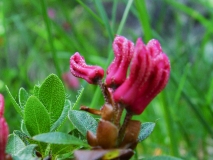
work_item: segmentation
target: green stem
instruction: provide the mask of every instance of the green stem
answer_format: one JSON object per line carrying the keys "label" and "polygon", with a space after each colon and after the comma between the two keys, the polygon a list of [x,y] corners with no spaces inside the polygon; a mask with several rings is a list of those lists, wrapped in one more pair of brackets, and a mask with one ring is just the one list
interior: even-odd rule
{"label": "green stem", "polygon": [[60,67],[59,65],[57,56],[56,51],[54,46],[53,37],[51,31],[51,27],[47,12],[47,7],[45,1],[46,0],[40,0],[41,3],[42,13],[46,27],[47,32],[48,36],[48,42],[49,42],[52,55],[52,56],[56,70],[57,73],[60,78],[61,76],[61,72]]}

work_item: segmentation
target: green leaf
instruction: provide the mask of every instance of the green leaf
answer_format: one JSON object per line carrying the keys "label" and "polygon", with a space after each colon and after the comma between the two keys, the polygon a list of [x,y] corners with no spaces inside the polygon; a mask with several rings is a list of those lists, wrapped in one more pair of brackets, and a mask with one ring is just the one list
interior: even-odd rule
{"label": "green leaf", "polygon": [[79,145],[88,146],[88,144],[87,144],[75,137],[65,133],[59,132],[48,132],[50,133],[45,133],[38,135],[34,136],[33,139],[37,141],[53,144],[66,144]]}
{"label": "green leaf", "polygon": [[82,111],[70,110],[68,116],[69,119],[72,123],[78,130],[78,131],[82,133],[82,135],[86,136],[87,131],[89,130],[95,134],[96,134],[97,124],[98,124],[96,120],[91,116],[87,113]]}
{"label": "green leaf", "polygon": [[17,154],[20,150],[22,150],[25,146],[24,142],[21,140],[19,136],[12,134],[10,134],[8,138],[8,140],[6,148],[6,153],[13,155]]}
{"label": "green leaf", "polygon": [[155,125],[155,123],[151,122],[144,122],[146,123],[142,123],[141,126],[140,132],[138,137],[138,141],[140,142],[144,140],[151,134],[154,129]]}
{"label": "green leaf", "polygon": [[87,141],[86,137],[81,134],[83,133],[79,132],[76,128],[69,132],[70,136],[71,135],[78,138],[79,139],[83,141]]}
{"label": "green leaf", "polygon": [[51,74],[45,80],[41,86],[39,90],[39,98],[40,100],[44,105],[47,108],[49,115],[50,113],[51,125],[58,120],[63,110],[65,101],[65,90],[63,84],[57,75]]}
{"label": "green leaf", "polygon": [[6,85],[6,90],[12,103],[14,106],[14,107],[16,110],[21,116],[22,117],[23,117],[23,113],[21,108],[16,101],[10,92],[8,87]]}
{"label": "green leaf", "polygon": [[39,97],[39,93],[40,85],[35,85],[33,91],[33,95],[37,97]]}
{"label": "green leaf", "polygon": [[30,136],[29,138],[28,135],[27,135],[22,132],[18,130],[14,130],[13,133],[13,134],[18,136],[24,143],[25,145],[29,145],[30,144],[28,140],[29,140]]}
{"label": "green leaf", "polygon": [[22,110],[23,110],[25,105],[26,105],[27,99],[29,98],[29,94],[27,92],[24,88],[20,88],[19,91],[19,104]]}
{"label": "green leaf", "polygon": [[64,145],[60,144],[51,144],[51,152],[53,156],[56,156],[60,154],[72,153],[74,150],[79,148],[79,147],[75,145],[71,145],[65,144],[67,145],[62,144]]}
{"label": "green leaf", "polygon": [[38,160],[41,158],[35,157],[35,155],[34,151],[35,153],[35,148],[38,146],[34,144],[32,144],[27,146],[21,150],[14,156],[13,155],[13,160]]}
{"label": "green leaf", "polygon": [[148,158],[144,158],[141,160],[182,160],[182,159],[174,157],[168,156],[158,156],[154,157]]}
{"label": "green leaf", "polygon": [[50,130],[50,118],[48,113],[46,109],[42,103],[41,103],[37,97],[33,96],[31,96],[28,100],[25,107],[24,114],[24,122],[29,133],[32,136],[42,133],[49,132]]}
{"label": "green leaf", "polygon": [[71,102],[69,100],[65,100],[64,108],[61,115],[57,121],[51,126],[51,131],[55,131],[59,129],[65,121],[66,120],[68,115],[68,111],[69,111],[71,106]]}
{"label": "green leaf", "polygon": [[75,159],[73,153],[74,152],[67,152],[69,153],[57,155],[57,160],[64,160]]}
{"label": "green leaf", "polygon": [[24,122],[24,120],[22,120],[21,123],[21,131],[25,134],[29,136],[30,136],[29,132],[27,130],[26,126]]}

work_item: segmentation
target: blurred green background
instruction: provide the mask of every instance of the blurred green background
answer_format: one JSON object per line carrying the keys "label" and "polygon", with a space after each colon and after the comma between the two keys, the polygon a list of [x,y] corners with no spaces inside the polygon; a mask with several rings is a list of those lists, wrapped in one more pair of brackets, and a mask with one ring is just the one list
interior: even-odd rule
{"label": "blurred green background", "polygon": [[[155,98],[146,110],[139,116],[133,117],[143,122],[156,122],[156,126],[151,136],[143,142],[139,144],[136,150],[138,159],[155,155],[170,155],[180,157],[187,160],[212,160],[213,154],[213,104],[212,106],[213,97],[213,0],[207,0],[117,0],[46,0],[16,0],[12,1],[6,0],[0,0],[0,92],[5,96],[6,106],[6,111],[5,116],[9,124],[11,133],[14,129],[20,129],[20,118],[17,114],[10,101],[5,89],[6,84],[14,96],[17,97],[19,88],[23,87],[30,92],[33,86],[40,83],[51,73],[55,73],[60,76],[69,71],[69,59],[71,55],[78,51],[84,56],[88,64],[99,65],[106,69],[113,58],[112,45],[113,38],[117,34],[122,35],[135,42],[138,37],[142,37],[145,43],[154,38],[159,40],[165,53],[169,56],[171,63],[171,74],[169,83],[163,92]],[[87,105],[91,107],[98,108],[103,105],[103,98],[100,94],[100,90],[95,87],[80,80],[80,84],[85,88],[81,101],[79,105]],[[66,86],[67,96],[74,103],[78,90]]]}

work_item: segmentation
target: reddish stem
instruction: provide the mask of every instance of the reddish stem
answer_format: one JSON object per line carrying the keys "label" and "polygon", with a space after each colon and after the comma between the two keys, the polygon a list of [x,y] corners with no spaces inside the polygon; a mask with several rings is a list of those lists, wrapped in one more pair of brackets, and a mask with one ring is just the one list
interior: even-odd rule
{"label": "reddish stem", "polygon": [[128,125],[128,123],[131,119],[133,115],[132,112],[127,111],[124,121],[119,131],[118,144],[117,142],[118,146],[119,146],[123,140],[125,133],[126,128]]}

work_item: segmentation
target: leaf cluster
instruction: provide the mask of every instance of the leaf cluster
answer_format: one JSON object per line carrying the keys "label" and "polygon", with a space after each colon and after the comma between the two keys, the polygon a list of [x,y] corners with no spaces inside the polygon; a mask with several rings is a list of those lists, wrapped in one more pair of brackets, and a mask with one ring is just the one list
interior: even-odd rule
{"label": "leaf cluster", "polygon": [[[21,129],[13,131],[13,133],[9,135],[7,147],[6,152],[11,155],[13,159],[17,160],[30,159],[42,159],[46,158],[51,157],[51,159],[65,159],[73,157],[73,151],[77,149],[83,148],[88,149],[90,148],[86,140],[86,135],[88,130],[94,133],[96,133],[98,123],[95,118],[88,113],[82,111],[74,110],[75,107],[71,107],[71,103],[69,99],[66,98],[64,86],[58,76],[51,74],[44,81],[41,85],[35,85],[32,93],[27,92],[24,88],[20,88],[18,96],[18,102],[14,99],[7,86],[6,88],[10,98],[16,110],[22,118],[20,126]],[[148,122],[141,125],[141,130],[138,139],[139,143],[140,142],[147,138],[151,133],[155,127],[155,123]],[[73,128],[69,133],[61,132],[59,130],[62,126],[67,118],[71,121]],[[74,106],[80,101],[83,90],[81,89]]]}

